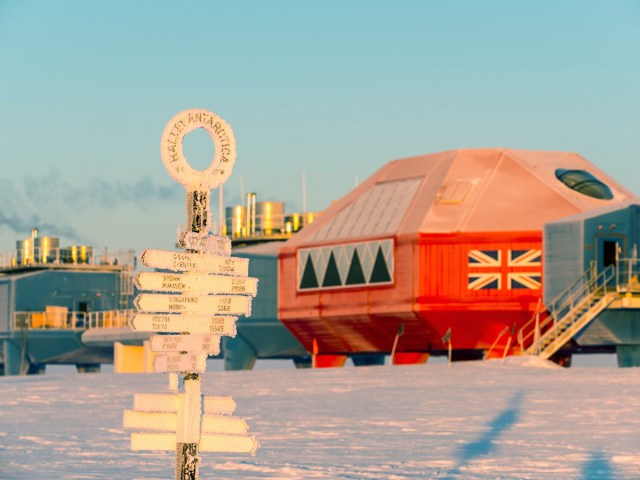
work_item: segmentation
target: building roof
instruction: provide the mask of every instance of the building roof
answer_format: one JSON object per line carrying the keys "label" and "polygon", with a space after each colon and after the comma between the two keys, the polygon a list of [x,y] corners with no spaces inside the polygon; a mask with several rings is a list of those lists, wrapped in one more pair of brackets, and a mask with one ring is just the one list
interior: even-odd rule
{"label": "building roof", "polygon": [[[337,201],[314,222],[283,245],[287,249],[301,245],[319,244],[421,233],[481,232],[492,231],[538,231],[547,222],[567,216],[628,201],[639,201],[640,199],[583,157],[575,153],[516,150],[500,148],[454,150],[390,161],[352,191]],[[611,194],[611,199],[597,198],[588,190],[579,191],[575,184],[559,178],[563,171],[585,176]]]}

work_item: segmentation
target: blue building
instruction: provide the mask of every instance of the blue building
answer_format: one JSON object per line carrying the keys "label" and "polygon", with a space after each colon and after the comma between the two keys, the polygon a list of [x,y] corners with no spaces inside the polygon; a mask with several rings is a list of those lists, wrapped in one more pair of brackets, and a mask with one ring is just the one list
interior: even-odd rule
{"label": "blue building", "polygon": [[44,372],[46,364],[75,364],[79,371],[97,371],[102,363],[113,363],[113,344],[96,346],[82,338],[92,328],[125,328],[132,308],[134,257],[132,251],[95,255],[91,247],[85,246],[59,247],[56,237],[39,237],[34,229],[31,238],[17,242],[15,255],[3,257],[0,266],[0,364],[5,375],[11,375]]}
{"label": "blue building", "polygon": [[252,303],[252,313],[250,317],[240,317],[237,323],[237,336],[224,338],[224,352],[225,370],[251,369],[257,359],[292,359],[298,367],[310,366],[311,360],[310,355],[293,335],[278,319],[278,253],[282,243],[277,241],[240,248],[234,248],[232,255],[249,259],[249,275],[259,279],[257,294]]}
{"label": "blue building", "polygon": [[[546,224],[544,228],[544,302],[555,318],[556,330],[566,327],[566,331],[572,335],[563,348],[576,351],[616,351],[619,366],[640,366],[640,265],[638,259],[638,246],[640,242],[640,205],[633,202],[620,204],[579,214]],[[563,320],[567,317],[573,318],[571,325],[564,325]]]}

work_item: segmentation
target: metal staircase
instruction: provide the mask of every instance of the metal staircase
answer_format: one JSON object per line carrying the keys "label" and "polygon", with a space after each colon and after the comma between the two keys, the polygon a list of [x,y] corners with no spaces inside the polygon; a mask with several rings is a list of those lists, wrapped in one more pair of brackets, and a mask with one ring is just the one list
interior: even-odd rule
{"label": "metal staircase", "polygon": [[523,355],[535,355],[548,359],[595,318],[620,295],[615,288],[616,270],[612,264],[597,275],[593,269],[588,270],[571,285],[551,302],[546,311],[537,313],[531,321],[522,327],[519,333],[520,345],[529,345],[523,350]]}

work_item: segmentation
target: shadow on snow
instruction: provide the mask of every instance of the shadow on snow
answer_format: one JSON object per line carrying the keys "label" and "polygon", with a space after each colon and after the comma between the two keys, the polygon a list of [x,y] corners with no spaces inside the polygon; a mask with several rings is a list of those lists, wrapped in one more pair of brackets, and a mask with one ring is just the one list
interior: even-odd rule
{"label": "shadow on snow", "polygon": [[511,428],[518,420],[520,415],[523,396],[522,392],[517,392],[509,401],[505,410],[504,410],[487,425],[487,430],[476,440],[462,446],[457,454],[457,466],[444,478],[449,479],[457,477],[462,474],[460,470],[474,459],[478,457],[490,454],[496,447],[494,443],[501,434]]}

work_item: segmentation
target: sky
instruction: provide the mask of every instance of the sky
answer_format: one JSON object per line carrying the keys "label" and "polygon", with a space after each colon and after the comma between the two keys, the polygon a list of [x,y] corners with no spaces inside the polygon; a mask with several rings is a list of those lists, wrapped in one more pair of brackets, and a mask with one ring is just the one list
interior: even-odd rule
{"label": "sky", "polygon": [[[390,160],[458,148],[493,147],[578,152],[640,195],[640,145],[637,140],[640,115],[640,1],[562,1],[515,2],[504,0],[299,2],[295,1],[182,2],[113,0],[108,2],[0,0],[0,251],[10,250],[36,226],[42,235],[61,237],[61,245],[83,244],[112,249],[173,248],[177,226],[186,222],[184,189],[170,178],[161,161],[159,144],[164,127],[175,114],[188,108],[205,108],[224,118],[234,131],[238,154],[233,174],[224,186],[225,206],[239,204],[244,193],[256,191],[258,200],[284,201],[287,211],[323,210]],[[184,153],[192,166],[205,169],[214,153],[213,143],[201,129],[185,137]],[[217,191],[212,206],[217,221]]]}

